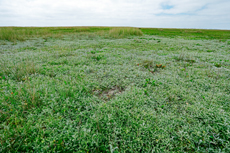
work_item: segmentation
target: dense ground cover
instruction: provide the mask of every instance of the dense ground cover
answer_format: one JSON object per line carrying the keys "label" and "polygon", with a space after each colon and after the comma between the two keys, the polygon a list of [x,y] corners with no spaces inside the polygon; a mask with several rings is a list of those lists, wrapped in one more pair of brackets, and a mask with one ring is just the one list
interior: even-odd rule
{"label": "dense ground cover", "polygon": [[230,110],[229,106],[230,100],[230,32],[216,31],[212,32],[205,30],[200,35],[200,31],[183,33],[181,29],[141,29],[144,35],[140,36],[132,36],[121,32],[122,39],[116,39],[109,33],[109,29],[101,29],[102,33],[96,33],[101,30],[61,33],[61,38],[51,34],[27,36],[26,41],[6,40],[0,40],[0,152],[22,152],[26,151],[45,152],[157,152],[230,152]]}

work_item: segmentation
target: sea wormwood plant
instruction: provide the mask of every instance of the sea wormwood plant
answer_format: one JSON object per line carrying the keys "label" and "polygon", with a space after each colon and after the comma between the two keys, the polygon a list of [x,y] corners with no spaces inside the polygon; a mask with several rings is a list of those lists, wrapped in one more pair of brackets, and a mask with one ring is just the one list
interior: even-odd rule
{"label": "sea wormwood plant", "polygon": [[151,69],[149,68],[153,67],[153,60],[147,59],[146,59],[142,61],[141,64],[142,66],[148,69]]}
{"label": "sea wormwood plant", "polygon": [[30,61],[23,61],[25,62],[16,63],[12,65],[7,65],[9,64],[3,63],[1,65],[2,67],[0,71],[0,75],[4,76],[4,77],[16,80],[20,82],[21,81],[25,81],[29,75],[34,74],[37,72],[38,72],[38,68],[35,63],[34,63]]}
{"label": "sea wormwood plant", "polygon": [[[223,42],[208,40],[221,37],[228,39],[230,32],[202,30],[204,33],[190,32],[184,34],[177,29],[163,29],[163,31],[151,29],[143,29],[148,35],[142,36],[143,40],[134,42],[138,37],[129,37],[121,39],[106,39],[100,36],[89,38],[86,33],[79,37],[65,34],[64,39],[50,38],[44,44],[42,39],[35,39],[24,42],[18,42],[13,47],[11,42],[0,40],[8,44],[0,46],[0,106],[0,152],[115,152],[230,152],[230,119],[230,111],[229,107],[230,97],[230,77],[229,46],[223,46]],[[52,32],[62,34],[71,32],[74,28],[58,28]],[[185,53],[186,57],[178,62],[172,57]],[[195,40],[187,40],[191,36],[197,39],[206,39],[205,41]],[[187,58],[196,59],[195,63],[187,62]],[[207,53],[206,49],[215,49],[215,53]],[[90,31],[97,30],[97,27],[84,29]],[[220,68],[215,67],[215,63],[222,63]],[[37,47],[34,42],[43,42]],[[30,67],[32,62],[35,67],[35,71]],[[144,59],[148,60],[144,69]],[[203,46],[190,46],[198,43]],[[174,48],[173,54],[168,48]],[[168,38],[174,35],[177,39]],[[19,73],[14,73],[16,68]],[[156,43],[160,39],[162,43]],[[24,82],[24,76],[28,76]],[[112,29],[108,27],[107,32]],[[154,75],[149,72],[154,71]],[[22,79],[17,80],[17,76]],[[104,57],[100,59],[99,55]],[[165,64],[166,68],[162,69]]]}

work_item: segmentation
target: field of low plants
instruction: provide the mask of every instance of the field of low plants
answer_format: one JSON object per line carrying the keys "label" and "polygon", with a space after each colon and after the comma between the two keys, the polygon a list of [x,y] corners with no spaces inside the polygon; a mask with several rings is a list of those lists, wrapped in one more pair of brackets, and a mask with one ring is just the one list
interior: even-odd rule
{"label": "field of low plants", "polygon": [[189,29],[165,29],[98,27],[58,27],[40,28],[0,27],[0,152],[81,152],[85,153],[104,152],[118,153],[122,152],[230,152],[230,31]]}

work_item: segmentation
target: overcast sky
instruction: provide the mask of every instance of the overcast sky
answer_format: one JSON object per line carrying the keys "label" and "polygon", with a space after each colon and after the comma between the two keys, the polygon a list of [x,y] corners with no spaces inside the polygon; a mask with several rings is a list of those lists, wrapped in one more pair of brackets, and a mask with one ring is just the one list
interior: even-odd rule
{"label": "overcast sky", "polygon": [[170,28],[194,28],[217,29],[230,29],[230,0],[0,0],[0,26],[122,26],[145,27]]}

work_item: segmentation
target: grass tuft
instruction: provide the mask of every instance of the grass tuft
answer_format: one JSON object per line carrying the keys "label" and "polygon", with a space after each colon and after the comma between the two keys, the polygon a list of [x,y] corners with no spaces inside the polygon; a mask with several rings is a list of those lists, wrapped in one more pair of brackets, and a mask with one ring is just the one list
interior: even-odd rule
{"label": "grass tuft", "polygon": [[141,30],[137,28],[114,28],[109,31],[109,36],[113,38],[123,38],[131,36],[142,36],[143,34]]}

